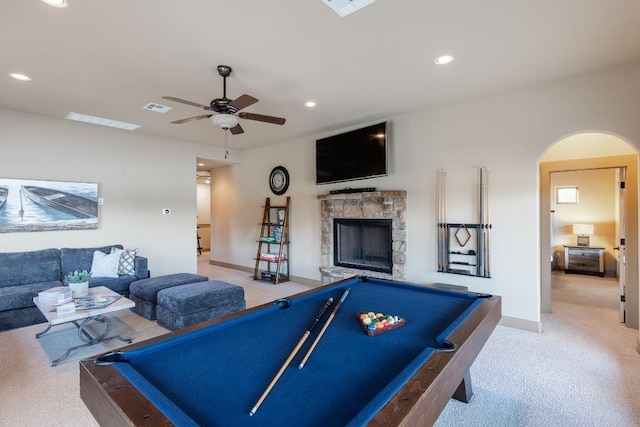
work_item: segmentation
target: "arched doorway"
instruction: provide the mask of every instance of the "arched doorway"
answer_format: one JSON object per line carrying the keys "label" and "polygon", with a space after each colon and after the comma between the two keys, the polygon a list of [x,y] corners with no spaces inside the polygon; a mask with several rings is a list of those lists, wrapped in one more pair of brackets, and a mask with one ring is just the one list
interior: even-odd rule
{"label": "arched doorway", "polygon": [[585,132],[569,136],[556,141],[544,154],[540,160],[540,231],[541,253],[541,312],[548,313],[552,311],[551,292],[551,270],[550,261],[554,261],[554,256],[551,241],[552,222],[551,217],[552,204],[551,173],[565,171],[625,168],[627,174],[625,191],[627,201],[625,205],[627,262],[626,266],[627,326],[638,328],[638,158],[637,151],[627,142],[618,136],[602,133]]}

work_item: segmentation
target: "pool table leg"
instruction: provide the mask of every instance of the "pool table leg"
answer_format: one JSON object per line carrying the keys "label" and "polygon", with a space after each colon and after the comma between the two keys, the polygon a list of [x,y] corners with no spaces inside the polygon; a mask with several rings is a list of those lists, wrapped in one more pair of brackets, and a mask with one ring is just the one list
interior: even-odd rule
{"label": "pool table leg", "polygon": [[454,393],[452,397],[457,400],[465,403],[469,402],[473,394],[471,380],[471,376],[469,371],[467,371],[463,379]]}

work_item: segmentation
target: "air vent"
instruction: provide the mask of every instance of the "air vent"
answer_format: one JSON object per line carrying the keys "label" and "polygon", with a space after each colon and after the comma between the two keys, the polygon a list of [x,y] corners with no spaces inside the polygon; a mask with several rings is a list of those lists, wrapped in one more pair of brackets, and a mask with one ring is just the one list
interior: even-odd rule
{"label": "air vent", "polygon": [[171,110],[172,108],[170,107],[155,103],[149,103],[143,107],[144,109],[161,113],[165,113]]}
{"label": "air vent", "polygon": [[197,177],[204,178],[209,178],[211,177],[211,173],[208,171],[197,171]]}

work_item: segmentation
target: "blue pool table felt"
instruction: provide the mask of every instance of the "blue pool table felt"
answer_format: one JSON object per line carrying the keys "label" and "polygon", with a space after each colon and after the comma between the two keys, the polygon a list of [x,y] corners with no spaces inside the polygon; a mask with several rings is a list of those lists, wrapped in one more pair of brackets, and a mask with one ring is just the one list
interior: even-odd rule
{"label": "blue pool table felt", "polygon": [[[214,325],[123,353],[124,362],[115,363],[116,367],[169,418],[179,425],[230,426],[298,425],[319,426],[336,425],[353,426],[365,424],[438,348],[444,346],[443,342],[480,302],[476,295],[415,285],[368,278],[365,282],[358,279],[345,282],[340,286],[292,299],[288,308],[281,302]],[[332,305],[253,417],[249,412],[330,296],[336,304],[347,287],[352,289],[304,367],[298,370],[298,366],[332,309]],[[360,311],[372,311],[404,317],[407,321],[404,327],[372,337],[365,335],[356,316]]]}

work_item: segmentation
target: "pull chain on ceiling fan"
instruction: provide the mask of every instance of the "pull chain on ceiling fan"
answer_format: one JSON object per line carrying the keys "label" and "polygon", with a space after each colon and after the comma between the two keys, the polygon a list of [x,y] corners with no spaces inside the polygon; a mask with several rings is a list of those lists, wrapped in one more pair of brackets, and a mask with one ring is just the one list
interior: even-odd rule
{"label": "pull chain on ceiling fan", "polygon": [[228,134],[229,130],[228,129],[224,129],[225,143],[225,154],[224,158],[227,159],[228,157],[229,152],[228,151]]}
{"label": "pull chain on ceiling fan", "polygon": [[210,118],[212,123],[216,126],[235,135],[245,132],[239,124],[239,118],[274,124],[283,125],[287,119],[277,117],[239,111],[258,102],[258,99],[246,94],[244,94],[234,100],[227,98],[226,93],[226,78],[230,76],[232,68],[225,65],[221,65],[217,67],[219,75],[223,77],[223,94],[222,98],[217,98],[211,101],[209,106],[169,96],[164,96],[161,98],[197,107],[214,113],[201,115],[170,122],[173,124],[181,124],[203,119]]}

